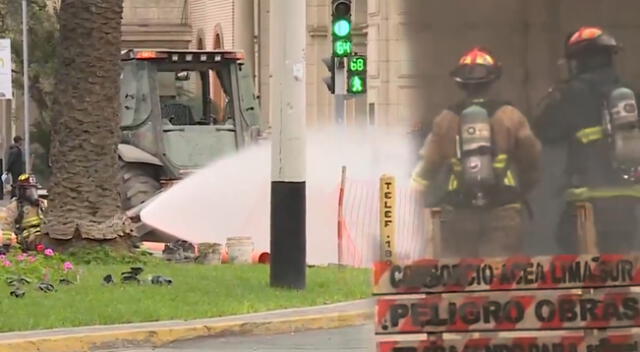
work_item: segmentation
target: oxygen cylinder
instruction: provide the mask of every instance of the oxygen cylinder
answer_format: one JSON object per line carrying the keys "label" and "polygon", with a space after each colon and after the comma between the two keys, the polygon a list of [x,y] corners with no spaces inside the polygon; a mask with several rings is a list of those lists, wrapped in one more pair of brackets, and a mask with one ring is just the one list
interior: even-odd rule
{"label": "oxygen cylinder", "polygon": [[638,128],[638,116],[637,105],[634,92],[627,88],[623,87],[619,87],[611,92],[607,100],[607,109],[605,116],[609,120],[604,122],[609,131],[612,142],[612,150],[614,163],[619,167],[626,169],[640,167],[640,131]]}
{"label": "oxygen cylinder", "polygon": [[494,185],[495,179],[493,166],[492,141],[490,119],[487,111],[483,108],[476,105],[472,105],[464,110],[461,114],[460,140],[459,144],[464,186],[475,190],[481,190],[486,186]]}
{"label": "oxygen cylinder", "polygon": [[607,103],[610,122],[612,130],[618,130],[628,128],[637,128],[638,118],[637,106],[634,92],[627,88],[623,87],[620,87],[613,90],[608,97]]}

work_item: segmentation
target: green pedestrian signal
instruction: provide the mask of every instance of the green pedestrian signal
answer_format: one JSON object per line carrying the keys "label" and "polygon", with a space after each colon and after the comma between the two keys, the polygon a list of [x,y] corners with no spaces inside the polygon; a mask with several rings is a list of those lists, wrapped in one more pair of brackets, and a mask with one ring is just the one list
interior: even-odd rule
{"label": "green pedestrian signal", "polygon": [[347,93],[356,95],[366,93],[366,85],[367,65],[366,56],[362,55],[356,55],[348,57],[347,74]]}
{"label": "green pedestrian signal", "polygon": [[349,83],[349,88],[350,93],[359,94],[357,93],[362,93],[364,90],[364,83],[362,78],[358,76],[353,76],[355,77],[352,77]]}

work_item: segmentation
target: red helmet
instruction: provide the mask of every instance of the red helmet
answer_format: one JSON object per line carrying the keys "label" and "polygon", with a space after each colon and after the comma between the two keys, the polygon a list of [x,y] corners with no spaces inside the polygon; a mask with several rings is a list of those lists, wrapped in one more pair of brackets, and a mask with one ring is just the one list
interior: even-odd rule
{"label": "red helmet", "polygon": [[492,55],[487,49],[476,47],[460,58],[458,64],[450,74],[454,79],[456,81],[460,83],[477,83],[490,82],[499,79],[501,75],[501,65]]}
{"label": "red helmet", "polygon": [[598,27],[584,26],[569,36],[565,44],[565,56],[568,58],[574,58],[586,52],[599,49],[607,50],[613,53],[616,53],[620,46],[612,36],[605,32],[602,28]]}

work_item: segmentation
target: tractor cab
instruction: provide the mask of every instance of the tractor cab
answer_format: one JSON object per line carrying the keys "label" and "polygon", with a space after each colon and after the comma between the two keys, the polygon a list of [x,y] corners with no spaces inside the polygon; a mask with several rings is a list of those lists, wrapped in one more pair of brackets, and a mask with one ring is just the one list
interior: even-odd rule
{"label": "tractor cab", "polygon": [[132,50],[124,50],[121,55],[122,72],[120,94],[121,110],[120,123],[122,139],[118,152],[121,161],[123,184],[122,197],[125,210],[136,206],[148,199],[160,189],[163,182],[180,179],[193,170],[204,166],[216,159],[235,152],[257,140],[260,133],[260,114],[249,65],[244,64],[244,53],[240,51],[166,50]]}

